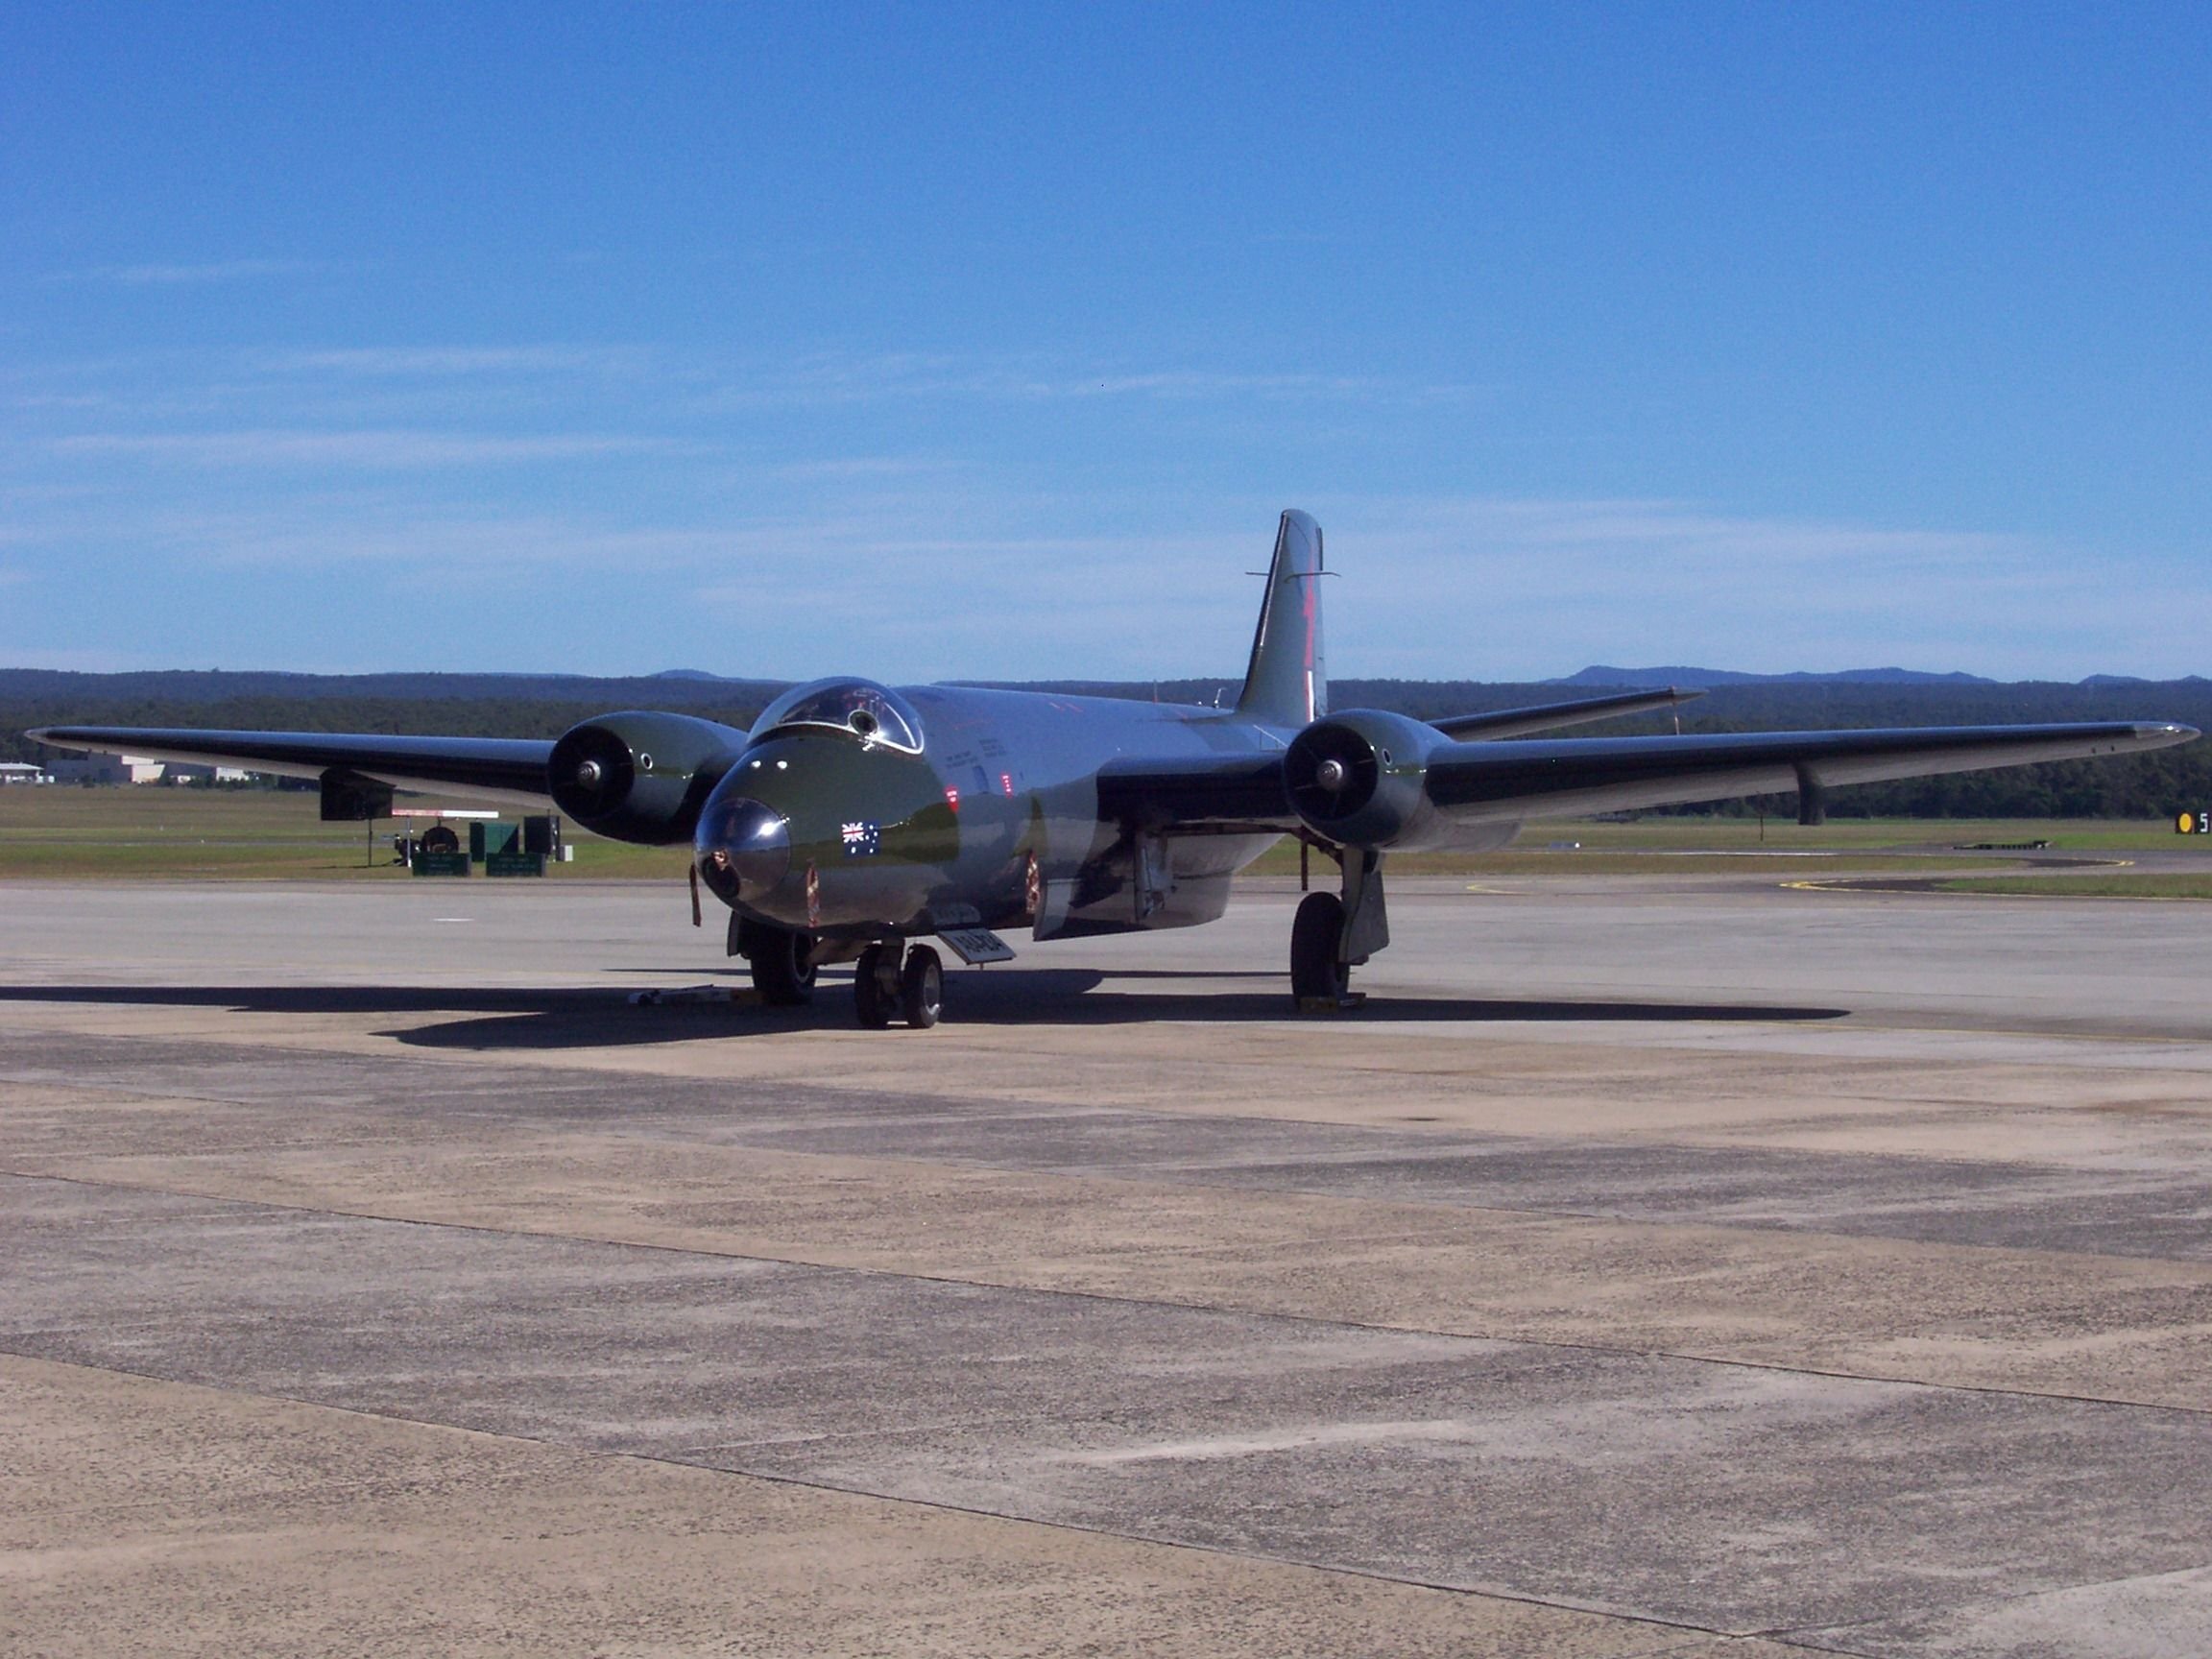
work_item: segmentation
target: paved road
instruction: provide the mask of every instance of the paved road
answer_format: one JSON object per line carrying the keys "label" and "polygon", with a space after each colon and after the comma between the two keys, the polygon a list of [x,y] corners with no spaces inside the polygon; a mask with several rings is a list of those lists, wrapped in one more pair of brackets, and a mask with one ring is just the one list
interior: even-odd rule
{"label": "paved road", "polygon": [[2196,1654],[2212,1648],[2212,1022],[2201,988],[2207,911],[2195,905],[1791,891],[1764,870],[1722,878],[1404,882],[1359,1016],[1289,1019],[1279,963],[1294,894],[1257,884],[1223,925],[1179,936],[1049,946],[950,984],[948,1023],[930,1034],[853,1030],[840,988],[807,1013],[627,1004],[632,989],[733,981],[676,890],[567,883],[390,888],[19,884],[0,888],[0,1642],[4,1651],[804,1653]]}

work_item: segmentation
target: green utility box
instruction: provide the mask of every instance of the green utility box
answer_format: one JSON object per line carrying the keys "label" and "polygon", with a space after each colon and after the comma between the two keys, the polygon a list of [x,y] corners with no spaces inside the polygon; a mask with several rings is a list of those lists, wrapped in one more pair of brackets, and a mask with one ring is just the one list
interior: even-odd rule
{"label": "green utility box", "polygon": [[490,853],[485,860],[485,875],[491,878],[543,877],[546,861],[544,854],[511,850]]}
{"label": "green utility box", "polygon": [[516,849],[519,827],[512,822],[477,820],[470,822],[469,830],[469,851],[471,861],[483,863],[492,855],[508,853]]}
{"label": "green utility box", "polygon": [[445,852],[432,852],[417,851],[411,868],[415,877],[453,877],[466,878],[470,875],[470,860],[467,854],[459,851]]}

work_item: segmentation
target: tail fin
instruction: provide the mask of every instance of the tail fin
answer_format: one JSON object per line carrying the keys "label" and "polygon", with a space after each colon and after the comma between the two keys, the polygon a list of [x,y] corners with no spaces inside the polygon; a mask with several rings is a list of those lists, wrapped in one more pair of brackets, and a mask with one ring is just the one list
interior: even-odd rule
{"label": "tail fin", "polygon": [[1327,710],[1327,687],[1322,640],[1320,581],[1323,565],[1322,530],[1308,514],[1294,509],[1283,513],[1246,679],[1237,707],[1239,713],[1273,725],[1303,726]]}

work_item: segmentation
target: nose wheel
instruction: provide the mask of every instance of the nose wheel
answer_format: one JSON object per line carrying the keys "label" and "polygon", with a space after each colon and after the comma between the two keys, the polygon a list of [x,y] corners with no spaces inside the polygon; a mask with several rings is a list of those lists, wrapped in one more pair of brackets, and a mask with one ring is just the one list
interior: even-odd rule
{"label": "nose wheel", "polygon": [[780,928],[762,930],[752,953],[752,988],[761,994],[761,1001],[775,1009],[796,1009],[814,1000],[814,935]]}
{"label": "nose wheel", "polygon": [[732,951],[748,957],[752,980],[764,1004],[777,1007],[797,1007],[810,1001],[817,974],[813,958],[816,941],[813,935],[805,932],[740,923],[733,928]]}
{"label": "nose wheel", "polygon": [[936,1025],[942,1014],[943,964],[936,950],[917,944],[902,955],[896,943],[870,945],[857,959],[855,970],[855,1014],[862,1028],[886,1028],[895,1016],[902,1017],[910,1028],[926,1029]]}

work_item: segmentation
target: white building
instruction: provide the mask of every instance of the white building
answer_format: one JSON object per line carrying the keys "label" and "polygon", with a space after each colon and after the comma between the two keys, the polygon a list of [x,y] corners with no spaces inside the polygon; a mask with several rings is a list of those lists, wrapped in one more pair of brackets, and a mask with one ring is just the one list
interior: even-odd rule
{"label": "white building", "polygon": [[164,762],[141,757],[95,754],[55,760],[49,768],[54,781],[60,782],[108,784],[117,783],[149,783],[161,781],[165,772]]}
{"label": "white building", "polygon": [[54,782],[54,779],[50,772],[33,764],[20,762],[0,763],[0,785],[12,784],[41,784]]}

